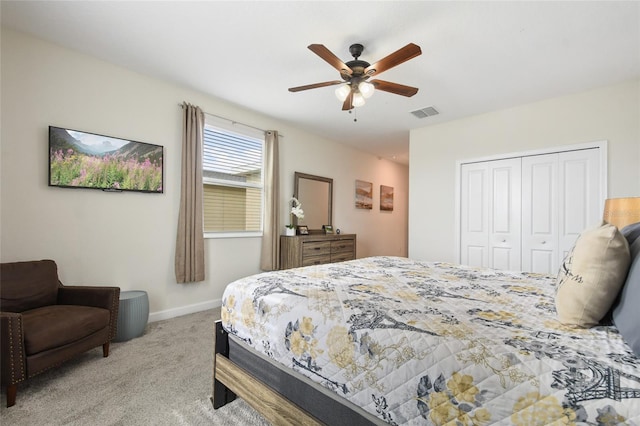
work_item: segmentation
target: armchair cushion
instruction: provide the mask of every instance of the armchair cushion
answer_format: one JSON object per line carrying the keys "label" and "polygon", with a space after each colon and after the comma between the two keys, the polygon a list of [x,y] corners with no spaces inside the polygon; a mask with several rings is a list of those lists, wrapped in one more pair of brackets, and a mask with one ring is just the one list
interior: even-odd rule
{"label": "armchair cushion", "polygon": [[75,342],[109,327],[110,317],[110,312],[106,309],[85,306],[63,305],[52,305],[23,312],[25,351],[27,356]]}
{"label": "armchair cushion", "polygon": [[0,305],[3,312],[20,312],[44,306],[56,304],[59,283],[57,273],[57,265],[51,260],[8,263],[1,264],[0,275],[2,279],[2,286],[0,290]]}

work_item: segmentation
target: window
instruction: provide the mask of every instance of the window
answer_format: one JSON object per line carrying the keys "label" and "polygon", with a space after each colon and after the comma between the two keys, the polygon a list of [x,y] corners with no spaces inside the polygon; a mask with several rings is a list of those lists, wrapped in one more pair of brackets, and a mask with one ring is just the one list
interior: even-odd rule
{"label": "window", "polygon": [[205,237],[232,236],[262,236],[263,184],[263,158],[264,134],[256,131],[240,129],[207,117],[204,131],[203,150],[203,201]]}

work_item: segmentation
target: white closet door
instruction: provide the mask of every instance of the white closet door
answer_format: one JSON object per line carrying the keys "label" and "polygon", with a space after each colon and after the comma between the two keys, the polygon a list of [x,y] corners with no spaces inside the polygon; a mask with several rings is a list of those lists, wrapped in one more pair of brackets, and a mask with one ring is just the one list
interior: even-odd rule
{"label": "white closet door", "polygon": [[461,166],[461,263],[473,266],[481,266],[507,270],[520,270],[520,186],[520,158],[512,159],[466,164]]}
{"label": "white closet door", "polygon": [[558,226],[558,154],[547,154],[527,157],[523,157],[522,162],[522,269],[526,271],[552,274],[558,272],[560,257],[559,253]]}
{"label": "white closet door", "polygon": [[461,234],[460,232],[461,242],[460,263],[473,266],[488,266],[488,240],[489,236],[488,221],[488,208],[489,204],[488,193],[488,178],[489,168],[487,162],[479,163],[464,164],[461,168],[461,200],[460,205],[461,213],[460,220]]}
{"label": "white closet door", "polygon": [[504,270],[521,270],[521,158],[510,159],[488,162],[490,175],[489,188],[489,267]]}
{"label": "white closet door", "polygon": [[561,200],[559,207],[559,236],[560,262],[572,248],[579,234],[587,228],[597,225],[600,221],[602,216],[601,205],[602,189],[600,185],[599,149],[586,149],[582,150],[563,152],[559,154],[559,200]]}

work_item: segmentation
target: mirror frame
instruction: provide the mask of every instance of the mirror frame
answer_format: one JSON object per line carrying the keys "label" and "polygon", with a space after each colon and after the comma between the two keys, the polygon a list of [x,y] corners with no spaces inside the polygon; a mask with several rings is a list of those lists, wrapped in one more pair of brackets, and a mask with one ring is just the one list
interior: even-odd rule
{"label": "mirror frame", "polygon": [[[305,179],[319,181],[328,183],[329,187],[328,204],[328,214],[329,222],[322,225],[332,225],[332,210],[333,188],[333,179],[304,173],[295,171],[294,176],[294,197],[299,199],[299,179]],[[313,229],[309,228],[309,233],[322,233],[325,232],[321,229]],[[294,216],[293,221],[294,226],[298,227],[298,218]]]}

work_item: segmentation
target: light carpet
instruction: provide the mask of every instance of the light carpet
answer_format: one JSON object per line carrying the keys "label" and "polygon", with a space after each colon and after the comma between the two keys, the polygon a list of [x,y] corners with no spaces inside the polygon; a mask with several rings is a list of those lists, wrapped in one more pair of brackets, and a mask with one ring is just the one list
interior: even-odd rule
{"label": "light carpet", "polygon": [[112,342],[108,358],[102,358],[102,347],[96,348],[54,369],[19,384],[16,405],[6,409],[6,394],[3,388],[0,412],[0,423],[4,425],[205,425],[245,425],[268,426],[268,422],[242,400],[237,400],[215,411],[209,399],[212,393],[212,364],[214,321],[220,317],[219,308],[149,324],[142,336],[125,342]]}

